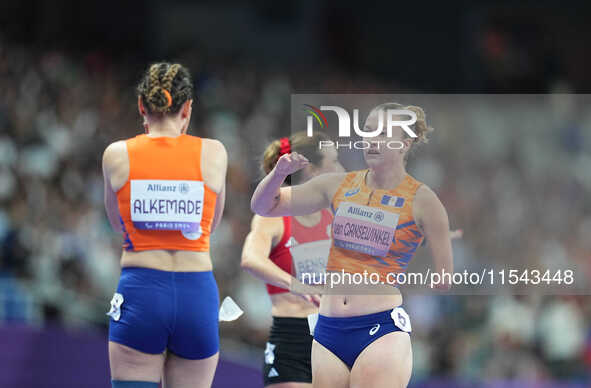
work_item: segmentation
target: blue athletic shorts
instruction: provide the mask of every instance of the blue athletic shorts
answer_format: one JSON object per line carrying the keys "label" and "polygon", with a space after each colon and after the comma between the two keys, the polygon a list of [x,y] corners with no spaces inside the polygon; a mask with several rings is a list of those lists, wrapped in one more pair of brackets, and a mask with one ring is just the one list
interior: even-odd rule
{"label": "blue athletic shorts", "polygon": [[120,280],[115,294],[111,303],[109,333],[109,340],[132,348],[145,353],[160,354],[166,349],[178,356],[188,359],[203,359],[213,355],[219,351],[219,332],[218,328],[219,298],[217,285],[212,272],[171,272],[145,268],[127,267],[122,269]]}
{"label": "blue athletic shorts", "polygon": [[399,331],[410,333],[411,329],[410,319],[402,307],[397,307],[390,310],[361,316],[345,317],[330,317],[319,315],[314,330],[314,340],[322,345],[334,354],[346,364],[350,370],[353,366],[354,362],[362,351],[374,341],[383,336],[392,332]]}

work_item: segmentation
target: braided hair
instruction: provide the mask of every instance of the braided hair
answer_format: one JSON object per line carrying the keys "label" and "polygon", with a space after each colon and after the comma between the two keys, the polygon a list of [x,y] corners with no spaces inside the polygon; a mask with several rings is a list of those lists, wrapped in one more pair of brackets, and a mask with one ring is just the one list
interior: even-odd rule
{"label": "braided hair", "polygon": [[193,98],[193,83],[188,69],[179,64],[172,64],[165,62],[151,64],[144,74],[138,86],[137,91],[148,113],[157,113],[161,114],[172,113],[177,113],[185,102]]}

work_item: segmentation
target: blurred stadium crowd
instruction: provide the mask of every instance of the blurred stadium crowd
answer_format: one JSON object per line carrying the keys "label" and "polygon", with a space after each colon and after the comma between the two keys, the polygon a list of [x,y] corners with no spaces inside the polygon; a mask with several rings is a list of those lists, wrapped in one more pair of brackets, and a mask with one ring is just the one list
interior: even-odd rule
{"label": "blurred stadium crowd", "polygon": [[[36,51],[0,43],[0,241],[0,323],[24,322],[32,325],[107,326],[105,313],[118,278],[121,238],[111,231],[103,210],[102,152],[108,143],[138,134],[142,130],[133,87],[145,64],[122,64],[94,53],[80,59],[55,51]],[[530,128],[509,128],[492,104],[478,105],[475,115],[459,125],[451,112],[438,112],[433,116],[435,131],[431,143],[419,151],[409,162],[410,172],[436,190],[450,214],[451,225],[465,230],[464,240],[453,243],[458,268],[477,267],[494,258],[518,258],[526,263],[573,267],[579,276],[591,277],[591,155],[591,117],[565,94],[542,111],[533,106],[526,114]],[[259,176],[258,157],[269,140],[289,133],[290,92],[313,84],[319,90],[395,90],[399,85],[369,76],[352,76],[335,70],[312,73],[295,68],[279,71],[259,68],[245,61],[201,63],[198,57],[188,56],[179,59],[192,69],[198,92],[191,127],[192,134],[219,138],[229,150],[228,198],[223,222],[214,235],[212,254],[221,296],[232,295],[246,311],[244,318],[222,327],[222,338],[261,348],[266,340],[270,312],[263,285],[239,270],[240,250],[250,222],[249,199]],[[405,302],[413,321],[414,380],[434,376],[477,380],[483,378],[529,380],[564,379],[586,381],[591,378],[591,304],[588,296],[426,296],[410,295]],[[568,92],[568,85],[557,84],[557,91]]]}

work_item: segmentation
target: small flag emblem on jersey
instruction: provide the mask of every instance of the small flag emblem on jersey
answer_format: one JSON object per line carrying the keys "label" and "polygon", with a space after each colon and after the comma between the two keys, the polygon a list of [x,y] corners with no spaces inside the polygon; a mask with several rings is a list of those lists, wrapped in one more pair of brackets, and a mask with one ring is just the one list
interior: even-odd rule
{"label": "small flag emblem on jersey", "polygon": [[383,205],[399,208],[403,207],[405,201],[403,197],[392,196],[388,195],[384,195],[382,198],[381,203]]}

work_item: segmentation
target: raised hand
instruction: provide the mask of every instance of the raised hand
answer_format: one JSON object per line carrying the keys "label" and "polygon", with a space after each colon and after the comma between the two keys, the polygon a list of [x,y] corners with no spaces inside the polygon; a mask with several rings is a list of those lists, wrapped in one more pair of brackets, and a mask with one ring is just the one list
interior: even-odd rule
{"label": "raised hand", "polygon": [[302,155],[296,152],[292,152],[294,153],[285,154],[280,157],[274,169],[276,173],[283,176],[287,176],[292,174],[298,171],[303,168],[309,164],[309,160]]}

